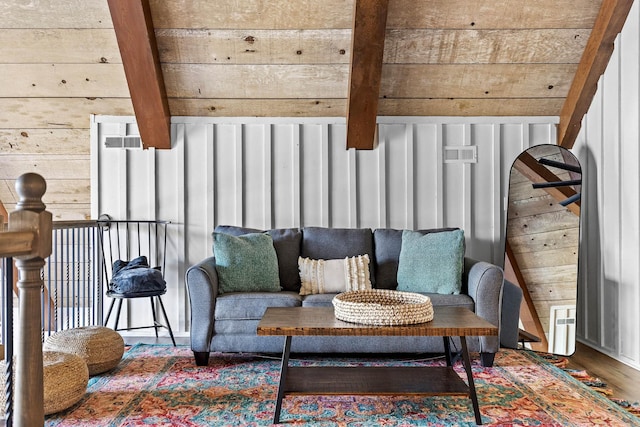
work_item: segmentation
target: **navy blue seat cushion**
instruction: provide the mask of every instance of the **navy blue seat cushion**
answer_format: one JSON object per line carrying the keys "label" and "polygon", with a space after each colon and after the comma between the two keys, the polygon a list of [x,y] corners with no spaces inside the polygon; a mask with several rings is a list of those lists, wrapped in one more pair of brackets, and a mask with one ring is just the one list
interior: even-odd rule
{"label": "navy blue seat cushion", "polygon": [[[383,289],[397,289],[397,275],[400,255],[402,244],[402,236],[403,230],[385,228],[383,229],[377,229],[373,232],[373,236],[376,265],[376,288]],[[423,234],[436,232],[457,230],[457,228],[440,228],[436,229],[431,229],[417,230]]]}
{"label": "navy blue seat cushion", "polygon": [[[302,229],[303,238],[302,241],[301,256],[306,258],[317,259],[341,259],[361,255],[368,254],[370,259],[374,260],[373,239],[373,234],[371,229],[367,228],[358,229],[340,228],[306,227]],[[375,271],[374,262],[370,262],[369,266],[372,285],[375,287]]]}
{"label": "navy blue seat cushion", "polygon": [[[272,238],[278,261],[280,284],[284,290],[295,291],[299,291],[301,286],[298,268],[298,259],[300,252],[302,233],[298,228],[269,229],[267,232]],[[215,232],[229,234],[235,236],[239,236],[250,233],[265,232],[262,230],[250,228],[225,225],[220,225],[215,228]]]}
{"label": "navy blue seat cushion", "polygon": [[107,295],[113,297],[133,298],[138,297],[163,295],[166,291],[166,283],[159,269],[150,267],[145,256],[141,256],[130,261],[116,260],[113,265],[113,275],[107,291]]}

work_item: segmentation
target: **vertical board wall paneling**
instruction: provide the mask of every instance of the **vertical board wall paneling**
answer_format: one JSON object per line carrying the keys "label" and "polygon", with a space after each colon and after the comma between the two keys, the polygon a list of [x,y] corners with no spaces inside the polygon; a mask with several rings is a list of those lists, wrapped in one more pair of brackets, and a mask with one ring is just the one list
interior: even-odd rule
{"label": "vertical board wall paneling", "polygon": [[[415,158],[415,137],[414,132],[415,128],[414,124],[409,123],[406,126],[405,145],[406,147],[404,163],[405,167],[404,181],[406,188],[405,193],[405,204],[404,209],[405,213],[404,228],[409,229],[415,229],[415,210],[414,206],[415,194],[415,182],[414,178],[415,174],[415,168],[419,166],[414,162]],[[384,223],[379,223],[378,226],[384,226]]]}
{"label": "vertical board wall paneling", "polygon": [[[626,313],[627,317],[623,322],[619,320],[619,348],[620,356],[623,360],[639,362],[640,358],[640,335],[638,331],[640,323],[640,275],[638,257],[640,245],[640,194],[638,189],[640,180],[640,153],[638,141],[639,127],[638,97],[640,92],[639,78],[640,38],[639,25],[625,26],[625,31],[620,34],[620,45],[624,55],[623,64],[620,69],[620,84],[623,91],[624,108],[620,111],[622,147],[621,184],[622,202],[624,207],[621,212],[620,222],[624,231],[621,235],[621,255],[622,275],[619,290],[620,301],[618,313]],[[632,11],[634,19],[638,19],[638,6],[636,2]],[[627,98],[624,94],[633,94],[634,100]]]}
{"label": "vertical board wall paneling", "polygon": [[239,163],[236,168],[243,165],[246,170],[242,177],[241,192],[235,196],[242,199],[242,204],[237,207],[243,211],[238,215],[246,226],[256,228],[264,228],[265,224],[269,224],[271,219],[271,210],[267,201],[270,200],[270,193],[266,190],[270,183],[269,175],[271,146],[270,131],[268,127],[257,124],[249,124],[236,128],[241,131],[242,149],[242,159],[235,158]]}
{"label": "vertical board wall paneling", "polygon": [[[621,139],[620,117],[622,92],[619,78],[621,55],[618,37],[614,52],[606,72],[599,81],[602,90],[598,91],[592,104],[594,121],[589,119],[587,131],[593,127],[597,137],[589,145],[589,151],[594,156],[588,156],[589,162],[587,169],[590,185],[596,192],[587,192],[587,198],[594,194],[598,197],[587,212],[588,220],[582,223],[591,225],[599,224],[602,231],[601,235],[607,237],[602,239],[598,234],[589,234],[588,242],[593,236],[600,250],[596,254],[597,277],[599,281],[594,284],[593,302],[588,307],[594,306],[598,312],[587,311],[589,319],[585,319],[595,330],[597,340],[603,348],[610,352],[615,353],[618,347],[618,310],[620,274],[620,252],[621,232],[619,218],[619,210],[622,202],[621,195],[621,175],[612,171],[620,171]],[[582,228],[589,233],[591,228]],[[609,98],[605,106],[605,95]],[[595,321],[590,319],[592,312]]]}
{"label": "vertical board wall paneling", "polygon": [[[149,149],[149,159],[154,162],[154,171],[149,174],[149,180],[154,181],[150,177],[156,176],[154,189],[156,193],[152,198],[157,200],[157,204],[149,209],[155,209],[153,220],[168,220],[172,222],[167,231],[167,247],[165,277],[167,284],[167,291],[165,301],[175,301],[170,307],[166,307],[172,326],[178,330],[184,330],[187,323],[188,301],[183,284],[184,275],[186,271],[184,263],[179,261],[185,252],[185,203],[184,190],[186,185],[185,180],[185,149],[184,140],[176,140],[171,150],[154,150],[153,154]],[[160,313],[157,306],[155,312]]]}
{"label": "vertical board wall paneling", "polygon": [[276,228],[295,227],[299,226],[300,216],[299,167],[300,157],[300,126],[296,124],[277,124],[272,126],[272,149],[270,162],[272,166],[271,174],[273,181],[270,190],[273,194],[272,205],[273,219],[262,228]]}
{"label": "vertical board wall paneling", "polygon": [[436,163],[434,170],[438,174],[434,177],[434,181],[436,184],[436,190],[435,194],[436,198],[436,205],[437,209],[435,213],[436,215],[436,227],[440,228],[445,226],[445,191],[443,178],[444,174],[444,128],[444,124],[438,124],[435,143],[436,145],[436,155],[434,159]]}
{"label": "vertical board wall paneling", "polygon": [[[408,153],[413,151],[414,136],[413,132],[408,132],[407,128],[412,126],[404,124],[386,124],[378,126],[384,129],[385,138],[384,146],[386,166],[385,180],[374,180],[370,186],[377,185],[385,188],[386,204],[380,207],[385,210],[384,215],[387,224],[366,224],[370,227],[389,227],[398,229],[407,228],[407,220],[409,215],[413,218],[413,212],[407,213],[408,200],[414,197],[416,191],[409,192],[408,183],[415,168],[428,168],[431,164],[417,163],[412,159],[407,157]],[[412,186],[419,187],[420,183],[413,181]]]}
{"label": "vertical board wall paneling", "polygon": [[[340,202],[348,207],[348,214],[346,225],[349,227],[360,227],[359,223],[360,213],[358,209],[358,183],[359,185],[357,174],[357,151],[354,149],[350,149],[345,152],[347,153],[346,160],[347,167],[345,173],[347,178],[348,188],[347,199]],[[335,152],[336,156],[341,156],[339,148],[343,143],[344,139],[339,141],[334,141]],[[338,180],[333,184],[336,187],[342,184]],[[346,134],[346,126],[344,129]],[[366,185],[366,183],[361,184]]]}
{"label": "vertical board wall paneling", "polygon": [[418,229],[438,228],[443,226],[444,205],[443,200],[443,183],[442,179],[443,167],[443,151],[442,124],[415,124],[414,129],[414,138],[415,142],[413,163],[414,169],[414,227]]}
{"label": "vertical board wall paneling", "polygon": [[640,151],[638,144],[640,135],[640,6],[635,2],[621,33],[616,40],[615,49],[608,67],[602,78],[574,149],[583,166],[583,208],[580,268],[578,339],[625,363],[640,369],[640,275],[640,188]]}
{"label": "vertical board wall paneling", "polygon": [[354,166],[356,176],[354,180],[357,184],[356,194],[357,194],[356,206],[355,208],[358,213],[358,227],[374,227],[379,223],[381,210],[380,196],[381,180],[379,180],[379,164],[378,159],[379,155],[384,149],[380,148],[377,150],[365,150],[357,152],[353,150],[354,154],[353,158],[356,162],[356,166]]}
{"label": "vertical board wall paneling", "polygon": [[303,166],[298,168],[300,179],[300,224],[327,226],[329,219],[329,180],[328,175],[329,143],[329,124],[307,125],[302,127],[301,134],[300,162]]}
{"label": "vertical board wall paneling", "polygon": [[[242,168],[238,167],[241,163],[242,144],[237,142],[237,138],[241,136],[238,131],[239,126],[232,124],[230,125],[219,125],[214,127],[214,161],[213,165],[214,175],[214,188],[215,196],[213,217],[215,224],[242,224],[241,210],[242,186]],[[193,125],[187,125],[188,128]]]}
{"label": "vertical board wall paneling", "polygon": [[356,227],[352,217],[353,205],[352,197],[353,195],[352,185],[354,180],[349,174],[351,165],[350,156],[355,155],[355,150],[345,150],[346,127],[343,125],[329,125],[330,136],[329,137],[329,166],[328,170],[329,186],[329,196],[330,200],[329,211],[328,226],[336,228],[343,228]]}
{"label": "vertical board wall paneling", "polygon": [[484,258],[501,266],[504,258],[499,244],[501,235],[500,228],[500,201],[501,195],[499,173],[497,174],[494,166],[500,164],[495,152],[499,153],[499,146],[495,145],[496,126],[491,124],[478,124],[470,126],[469,133],[470,145],[475,145],[477,149],[478,163],[469,165],[473,178],[469,184],[470,188],[470,199],[469,204],[475,210],[469,215],[472,223],[473,237],[469,243],[471,252],[483,254]]}
{"label": "vertical board wall paneling", "polygon": [[292,170],[292,191],[294,196],[293,205],[293,223],[300,227],[302,218],[301,199],[301,185],[300,183],[301,179],[300,166],[301,156],[302,130],[300,124],[294,125],[293,133],[292,162],[293,169]]}
{"label": "vertical board wall paneling", "polygon": [[172,129],[173,139],[172,146],[180,145],[184,147],[184,163],[183,167],[185,184],[183,191],[185,198],[184,223],[189,225],[188,233],[190,238],[186,242],[186,255],[188,259],[203,259],[211,253],[211,239],[209,230],[213,230],[214,220],[213,216],[215,195],[214,186],[213,128],[208,125],[192,126],[188,127],[184,124],[173,124]]}
{"label": "vertical board wall paneling", "polygon": [[[387,183],[387,159],[388,139],[386,133],[386,127],[378,125],[378,137],[377,162],[375,169],[378,175],[377,180],[383,183]],[[377,192],[378,199],[377,197],[378,204],[374,208],[380,224],[388,224],[387,211],[388,197],[387,186],[386,185],[378,185]]]}
{"label": "vertical board wall paneling", "polygon": [[[583,145],[575,147],[586,170],[586,184],[583,188],[585,212],[586,216],[582,224],[581,255],[585,261],[580,264],[584,269],[580,291],[584,289],[584,312],[582,316],[585,326],[584,335],[577,334],[577,338],[619,359],[620,323],[619,315],[620,303],[620,286],[623,280],[622,253],[618,250],[610,252],[606,248],[612,244],[622,249],[622,236],[619,232],[615,242],[605,233],[613,228],[622,230],[624,226],[621,222],[622,201],[614,205],[610,205],[611,194],[607,192],[615,176],[618,187],[617,192],[621,192],[623,146],[624,142],[621,130],[621,116],[617,115],[611,123],[606,122],[606,110],[612,105],[618,105],[622,100],[620,72],[621,60],[620,35],[615,40],[615,49],[607,69],[599,81],[598,88],[589,111],[583,120],[583,127],[579,140]],[[605,136],[615,129],[619,132],[612,138],[605,141]],[[614,150],[618,150],[617,156],[613,157]],[[617,67],[615,75],[611,72]],[[610,317],[605,317],[605,313],[609,313]]]}
{"label": "vertical board wall paneling", "polygon": [[[183,235],[189,237],[184,239],[185,249],[184,255],[177,258],[182,270],[186,271],[190,264],[184,263],[185,259],[201,260],[211,255],[212,241],[211,231],[214,227],[215,198],[216,194],[214,183],[214,134],[212,125],[204,124],[187,126],[182,123],[172,125],[172,147],[182,147],[184,165],[180,168],[184,178],[184,189],[177,189],[178,193],[184,195],[184,207],[182,215]],[[189,329],[188,307],[180,305],[180,319],[181,325],[184,317],[184,326],[182,331]],[[187,300],[182,279],[180,283],[181,295],[185,295],[185,305]]]}
{"label": "vertical board wall paneling", "polygon": [[[185,330],[186,324],[187,303],[183,282],[185,267],[184,256],[186,252],[184,234],[184,196],[184,148],[178,144],[172,150],[105,148],[105,138],[109,136],[139,136],[133,119],[129,117],[102,117],[96,116],[91,119],[97,129],[90,134],[96,137],[91,141],[92,171],[92,201],[96,201],[92,208],[92,216],[97,219],[101,214],[108,214],[114,219],[168,220],[172,222],[167,232],[167,265],[164,273],[167,284],[167,300],[172,302],[166,306],[171,325],[177,330]],[[136,326],[149,324],[152,314],[148,303],[142,300],[136,301],[126,300],[119,325]],[[137,256],[134,244],[127,253],[127,257]],[[111,299],[105,298],[105,305],[110,304]],[[165,238],[160,234],[157,238]]]}
{"label": "vertical board wall paneling", "polygon": [[[103,149],[104,136],[134,131],[133,118],[98,117],[96,136],[96,183],[92,186],[99,194],[96,210],[127,216],[148,214],[180,224],[171,249],[176,252],[171,274],[173,282],[167,309],[177,333],[185,334],[188,329],[188,303],[183,281],[185,269],[211,255],[211,232],[216,225],[227,224],[257,228],[318,226],[422,229],[448,226],[465,228],[468,256],[502,264],[503,202],[508,184],[508,173],[514,158],[533,140],[554,143],[556,118],[461,119],[457,118],[380,118],[379,123],[379,147],[370,151],[345,150],[345,120],[337,118],[298,119],[294,118],[174,118],[172,126],[172,150],[149,150]],[[477,162],[445,161],[445,151],[466,148],[477,150]],[[128,312],[133,324],[146,313]]]}
{"label": "vertical board wall paneling", "polygon": [[[477,237],[474,223],[472,220],[472,216],[475,212],[479,217],[484,214],[476,210],[472,203],[472,176],[471,171],[472,163],[464,163],[462,166],[462,181],[463,191],[462,210],[463,216],[461,224],[462,224],[462,228],[469,237],[470,253],[477,253],[477,248],[475,244]],[[463,127],[464,135],[462,141],[463,146],[472,146],[471,124],[467,123]],[[482,190],[487,191],[487,189]]]}
{"label": "vertical board wall paneling", "polygon": [[[605,228],[616,225],[618,221],[607,224],[603,214],[603,208],[608,201],[609,194],[604,193],[605,179],[611,176],[611,171],[619,168],[619,163],[607,172],[598,166],[610,156],[597,141],[601,141],[603,137],[603,118],[604,110],[602,94],[600,90],[594,97],[588,116],[584,119],[582,144],[574,144],[574,152],[581,161],[583,172],[583,196],[581,204],[581,232],[582,236],[581,257],[583,261],[580,265],[579,279],[583,280],[579,287],[579,297],[581,301],[579,312],[580,316],[577,333],[598,347],[605,345],[603,341],[605,335],[600,327],[606,322],[610,322],[611,327],[617,324],[617,310],[611,313],[609,308],[618,305],[618,281],[612,281],[607,284],[606,275],[612,274],[612,271],[605,272],[602,261],[606,254],[601,248],[612,241],[603,235]],[[609,342],[608,351],[617,351],[618,332],[616,327],[608,330],[606,335]],[[610,141],[612,145],[618,145],[620,141],[616,138]],[[608,311],[612,316],[606,321],[604,315]],[[607,291],[603,294],[603,286],[608,287]]]}

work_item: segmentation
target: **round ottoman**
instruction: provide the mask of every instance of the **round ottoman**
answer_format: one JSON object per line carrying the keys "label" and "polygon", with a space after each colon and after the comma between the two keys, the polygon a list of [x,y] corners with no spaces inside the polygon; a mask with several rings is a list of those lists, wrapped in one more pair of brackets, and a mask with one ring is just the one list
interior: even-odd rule
{"label": "round ottoman", "polygon": [[79,356],[69,353],[50,351],[43,351],[43,377],[44,399],[44,414],[47,415],[62,411],[70,407],[79,401],[85,394],[89,378],[89,374],[87,366],[84,360]]}
{"label": "round ottoman", "polygon": [[105,372],[114,368],[120,361],[124,352],[124,341],[120,334],[109,328],[101,326],[87,326],[60,331],[46,338],[43,349],[49,351],[57,351],[74,354],[80,356],[87,364],[89,375],[94,375]]}

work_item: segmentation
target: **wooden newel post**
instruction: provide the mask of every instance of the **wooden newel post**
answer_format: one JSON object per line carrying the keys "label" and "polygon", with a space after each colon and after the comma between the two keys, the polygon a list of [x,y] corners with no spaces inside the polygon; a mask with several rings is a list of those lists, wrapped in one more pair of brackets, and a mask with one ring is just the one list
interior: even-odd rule
{"label": "wooden newel post", "polygon": [[14,212],[9,214],[9,231],[30,231],[35,233],[35,240],[30,254],[15,257],[19,278],[18,282],[19,294],[19,321],[16,354],[14,416],[14,426],[44,426],[43,356],[42,351],[41,310],[41,299],[43,282],[41,278],[41,270],[52,250],[52,215],[45,210],[42,198],[46,190],[46,182],[39,174],[28,173],[21,176],[16,182],[15,187],[20,199]]}

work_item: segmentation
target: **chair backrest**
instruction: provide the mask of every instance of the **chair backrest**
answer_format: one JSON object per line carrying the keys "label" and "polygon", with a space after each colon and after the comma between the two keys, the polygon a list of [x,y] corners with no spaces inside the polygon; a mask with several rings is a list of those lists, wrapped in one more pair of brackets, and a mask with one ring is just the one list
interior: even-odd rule
{"label": "chair backrest", "polygon": [[117,220],[101,217],[98,222],[101,232],[99,233],[104,277],[107,284],[112,280],[112,266],[117,260],[128,261],[141,256],[145,256],[150,267],[160,269],[164,278],[166,263],[167,228],[169,221],[147,220]]}

